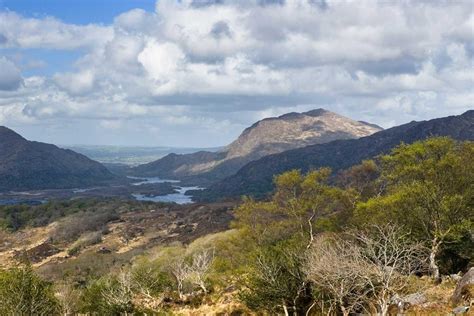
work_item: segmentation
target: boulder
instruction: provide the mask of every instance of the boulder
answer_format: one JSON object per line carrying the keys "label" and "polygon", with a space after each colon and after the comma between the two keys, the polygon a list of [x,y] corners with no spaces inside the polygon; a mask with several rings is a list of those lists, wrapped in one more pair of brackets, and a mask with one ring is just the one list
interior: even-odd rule
{"label": "boulder", "polygon": [[470,308],[468,307],[470,306],[461,306],[454,308],[452,311],[453,314],[456,315],[464,314],[468,312]]}
{"label": "boulder", "polygon": [[405,304],[409,304],[411,306],[420,305],[426,302],[427,300],[426,296],[422,293],[413,293],[402,298],[402,300]]}
{"label": "boulder", "polygon": [[453,294],[451,298],[451,299],[454,304],[458,304],[464,300],[468,300],[474,299],[474,267],[471,267],[468,272],[464,274],[460,281],[459,281]]}

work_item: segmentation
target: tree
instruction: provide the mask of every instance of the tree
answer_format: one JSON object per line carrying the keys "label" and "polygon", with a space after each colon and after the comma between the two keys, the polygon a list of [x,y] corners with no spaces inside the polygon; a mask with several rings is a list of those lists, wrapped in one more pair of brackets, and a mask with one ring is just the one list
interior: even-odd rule
{"label": "tree", "polygon": [[70,283],[63,282],[56,285],[55,289],[56,293],[56,297],[59,303],[62,315],[74,315],[78,312],[79,304],[80,294],[79,290],[75,289]]}
{"label": "tree", "polygon": [[30,266],[23,266],[25,267],[14,268],[7,270],[0,271],[0,315],[55,315],[59,314],[59,306],[58,302],[54,296],[54,292],[51,284],[42,280],[35,274]]}
{"label": "tree", "polygon": [[262,309],[274,313],[283,311],[285,315],[293,314],[298,315],[305,311],[309,300],[309,290],[304,273],[301,268],[302,256],[300,255],[304,249],[298,249],[294,246],[287,242],[273,246],[263,247],[256,253],[247,273],[242,277],[245,288],[240,294],[241,299],[250,307],[254,309]]}
{"label": "tree", "polygon": [[169,274],[165,272],[163,268],[159,263],[148,260],[145,258],[135,262],[131,270],[132,285],[133,291],[144,296],[146,298],[154,301],[171,287],[171,282]]}
{"label": "tree", "polygon": [[379,181],[383,183],[385,190],[380,196],[376,196],[363,203],[359,204],[356,211],[356,220],[360,223],[372,222],[379,223],[390,221],[396,223],[409,231],[420,240],[429,244],[430,250],[429,256],[431,273],[436,280],[440,280],[440,269],[437,261],[442,247],[448,239],[452,242],[459,241],[466,231],[472,231],[474,214],[474,148],[474,144],[468,141],[459,143],[445,137],[439,137],[416,142],[410,145],[403,144],[394,149],[391,153],[380,158],[381,177]]}
{"label": "tree", "polygon": [[354,247],[358,247],[357,256],[366,264],[365,277],[373,299],[377,304],[378,308],[377,312],[383,316],[388,315],[388,308],[393,298],[407,287],[410,276],[424,272],[426,259],[425,249],[421,243],[412,241],[409,233],[405,233],[398,227],[390,223],[380,226],[371,226],[367,231],[355,231],[351,234],[354,243]]}
{"label": "tree", "polygon": [[354,206],[355,195],[351,192],[329,185],[329,177],[332,171],[328,168],[322,168],[302,175],[300,171],[295,170],[284,173],[275,177],[276,190],[270,202],[256,202],[250,199],[245,199],[243,204],[236,212],[236,219],[234,227],[244,230],[249,237],[259,246],[272,243],[276,240],[290,239],[297,234],[308,249],[314,238],[317,221],[324,217],[329,217],[342,212],[351,212]]}
{"label": "tree", "polygon": [[188,259],[184,255],[179,257],[172,263],[171,272],[176,281],[178,294],[181,300],[184,298],[184,287],[186,281],[188,284],[196,286],[203,291],[204,295],[208,293],[207,282],[208,277],[214,257],[214,249],[203,249],[193,253]]}
{"label": "tree", "polygon": [[126,314],[133,311],[134,307],[132,303],[132,298],[133,294],[132,289],[131,274],[127,271],[122,271],[117,275],[109,275],[93,281],[85,288],[81,296],[80,303],[80,313],[106,315],[113,315]]}
{"label": "tree", "polygon": [[212,263],[214,259],[214,249],[204,249],[197,252],[192,255],[192,262],[188,269],[190,273],[189,277],[192,283],[197,286],[202,290],[204,294],[207,294],[208,290],[206,285],[208,276]]}
{"label": "tree", "polygon": [[[364,309],[368,300],[372,290],[369,285],[371,268],[370,263],[365,260],[361,253],[361,249],[352,243],[336,235],[321,235],[316,238],[312,246],[306,253],[306,259],[304,263],[304,269],[306,276],[314,285],[314,289],[328,295],[330,307],[337,306],[344,316],[360,311]],[[320,301],[319,304],[324,304],[324,301]]]}
{"label": "tree", "polygon": [[372,302],[376,303],[378,315],[388,315],[388,308],[395,295],[406,289],[409,277],[424,270],[425,255],[421,244],[410,240],[409,235],[396,226],[388,224],[381,226],[372,226],[370,230],[364,231],[355,231],[342,237],[338,236],[320,236],[308,251],[304,269],[309,280],[313,282],[315,287],[328,293],[334,304],[338,305],[343,315],[364,311],[371,313],[369,309]]}
{"label": "tree", "polygon": [[380,194],[383,187],[380,182],[376,181],[380,174],[379,167],[374,160],[365,160],[360,164],[352,167],[346,170],[340,171],[336,178],[336,181],[338,185],[346,189],[350,189],[355,190],[361,200],[365,201],[370,198]]}
{"label": "tree", "polygon": [[132,279],[131,275],[129,271],[121,271],[118,275],[114,277],[110,277],[105,279],[105,285],[102,291],[102,295],[107,303],[109,305],[122,311],[126,312],[133,311],[132,296],[133,298],[132,283]]}

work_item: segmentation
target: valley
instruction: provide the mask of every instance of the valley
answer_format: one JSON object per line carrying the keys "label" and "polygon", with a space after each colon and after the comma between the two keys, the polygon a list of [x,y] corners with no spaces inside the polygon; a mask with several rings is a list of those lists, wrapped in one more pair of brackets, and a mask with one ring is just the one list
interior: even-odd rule
{"label": "valley", "polygon": [[474,315],[474,0],[438,1],[386,0],[122,0],[82,1],[52,0],[0,0],[0,316],[401,316]]}
{"label": "valley", "polygon": [[[109,313],[111,309],[124,313],[166,313],[181,315],[201,315],[279,313],[281,300],[301,313],[309,311],[315,303],[322,309],[345,304],[317,298],[310,304],[312,297],[299,287],[316,286],[330,296],[333,285],[345,286],[346,279],[334,279],[327,285],[324,281],[344,272],[339,266],[329,269],[325,259],[356,270],[361,276],[349,276],[364,285],[352,291],[359,293],[362,306],[374,312],[374,295],[386,295],[374,270],[385,278],[385,270],[364,251],[403,251],[402,256],[418,267],[408,272],[400,267],[394,280],[388,280],[387,287],[403,284],[387,307],[391,310],[428,313],[451,310],[451,304],[464,304],[471,294],[453,299],[459,271],[466,272],[474,257],[471,236],[473,170],[474,110],[461,115],[410,123],[384,130],[367,132],[368,124],[353,123],[364,132],[360,135],[320,134],[321,116],[331,118],[337,126],[347,120],[323,109],[302,114],[293,113],[268,120],[272,124],[293,124],[294,119],[313,122],[303,130],[316,129],[319,136],[299,136],[302,130],[288,137],[286,145],[273,143],[275,135],[270,131],[268,145],[255,145],[251,139],[263,140],[262,131],[254,130],[261,122],[246,130],[226,150],[169,155],[148,164],[136,166],[101,165],[87,157],[51,145],[31,143],[12,131],[4,129],[0,136],[0,146],[8,152],[1,155],[7,162],[0,171],[16,181],[5,182],[0,194],[0,268],[9,273],[25,273],[57,291],[50,304],[82,313]],[[434,234],[447,234],[436,251],[428,249]],[[441,206],[434,217],[424,199],[435,199]],[[31,174],[22,172],[38,165],[35,159],[52,160]],[[377,242],[394,244],[396,248],[387,250]],[[188,170],[197,170],[206,165],[204,173],[188,174]],[[406,213],[414,213],[416,221],[407,220]],[[298,144],[298,138],[304,138],[309,145]],[[442,221],[442,226],[433,226],[431,221]],[[67,168],[71,165],[80,166],[79,171]],[[420,229],[419,221],[430,230]],[[456,212],[456,220],[452,221],[451,212]],[[307,265],[309,257],[315,265]],[[439,276],[433,278],[433,268]],[[373,286],[369,293],[364,287]]]}
{"label": "valley", "polygon": [[203,188],[196,186],[180,186],[179,180],[164,180],[157,178],[147,178],[127,177],[129,183],[105,186],[100,186],[84,188],[39,190],[16,192],[18,191],[0,192],[0,205],[28,204],[32,205],[45,203],[49,200],[62,200],[88,198],[115,198],[144,201],[165,202],[181,204],[192,203],[192,198],[185,192],[202,190]]}

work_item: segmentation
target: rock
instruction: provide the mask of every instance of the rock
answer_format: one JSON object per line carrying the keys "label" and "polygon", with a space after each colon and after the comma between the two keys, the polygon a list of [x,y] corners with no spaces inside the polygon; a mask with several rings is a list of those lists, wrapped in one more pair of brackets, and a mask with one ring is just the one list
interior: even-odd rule
{"label": "rock", "polygon": [[401,300],[406,304],[408,304],[412,306],[415,305],[420,305],[426,302],[427,300],[426,296],[422,293],[413,293],[402,298]]}
{"label": "rock", "polygon": [[418,306],[423,304],[427,302],[427,300],[426,296],[422,293],[418,292],[419,293],[415,293],[407,295],[403,297],[399,297],[397,294],[392,300],[392,304],[394,304],[398,310],[399,313],[401,313],[411,306]]}
{"label": "rock", "polygon": [[469,306],[461,306],[454,308],[452,311],[453,314],[456,315],[463,314],[468,312],[470,308]]}
{"label": "rock", "polygon": [[474,267],[471,267],[468,272],[464,275],[458,283],[454,292],[451,298],[452,302],[456,304],[460,303],[463,299],[469,299],[473,298],[474,282]]}
{"label": "rock", "polygon": [[449,275],[449,278],[454,281],[457,282],[461,280],[462,278],[460,271],[458,274],[453,274]]}
{"label": "rock", "polygon": [[100,247],[98,251],[97,252],[97,253],[106,254],[111,253],[111,250],[105,247]]}

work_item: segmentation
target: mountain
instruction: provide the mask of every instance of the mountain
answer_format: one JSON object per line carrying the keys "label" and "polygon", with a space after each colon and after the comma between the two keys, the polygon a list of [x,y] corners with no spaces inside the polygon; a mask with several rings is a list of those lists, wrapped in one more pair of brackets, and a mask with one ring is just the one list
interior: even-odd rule
{"label": "mountain", "polygon": [[216,151],[222,148],[191,148],[169,147],[151,147],[129,146],[96,145],[71,145],[69,146],[61,146],[61,148],[69,149],[86,156],[105,165],[114,165],[135,166],[158,160],[171,153],[186,154],[204,150],[211,151]]}
{"label": "mountain", "polygon": [[202,181],[211,182],[232,175],[247,163],[265,156],[310,145],[324,143],[339,139],[351,139],[369,135],[381,130],[379,126],[353,120],[323,109],[318,109],[303,113],[290,113],[277,117],[267,118],[257,122],[250,127],[244,130],[236,140],[219,152],[209,152],[203,151],[185,155],[171,154],[166,156],[161,159],[151,163],[139,166],[133,169],[134,175],[149,176],[187,180],[198,178]]}
{"label": "mountain", "polygon": [[73,151],[58,148],[54,145],[31,141],[29,141],[13,131],[0,125],[0,191],[15,190],[52,189],[81,187],[100,184],[116,179],[106,168],[99,163]]}
{"label": "mountain", "polygon": [[474,140],[474,109],[460,115],[418,122],[413,122],[381,131],[369,136],[357,139],[343,140],[337,140],[329,143],[313,145],[276,154],[267,156],[247,164],[235,174],[213,185],[204,191],[194,192],[196,200],[214,200],[226,197],[238,197],[242,195],[251,195],[257,197],[263,197],[273,189],[273,176],[293,169],[299,169],[303,172],[316,168],[327,166],[335,171],[347,168],[359,163],[364,159],[368,159],[387,152],[402,142],[409,143],[432,136],[448,136],[458,140]]}

